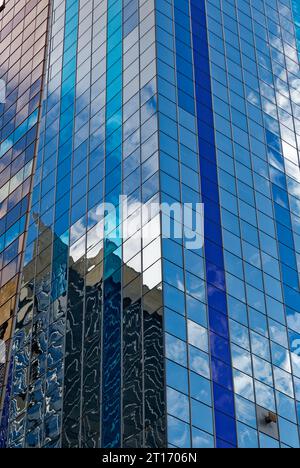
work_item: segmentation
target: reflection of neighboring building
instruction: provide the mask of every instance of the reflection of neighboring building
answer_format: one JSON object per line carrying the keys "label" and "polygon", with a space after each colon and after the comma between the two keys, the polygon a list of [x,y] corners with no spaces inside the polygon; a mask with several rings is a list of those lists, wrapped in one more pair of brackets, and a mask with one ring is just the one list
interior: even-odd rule
{"label": "reflection of neighboring building", "polygon": [[[161,291],[158,287],[151,291],[141,285],[141,275],[125,265],[121,269],[127,284],[123,298],[123,312],[120,314],[119,275],[118,271],[105,280],[105,288],[103,297],[103,250],[102,243],[98,254],[86,261],[84,256],[76,262],[70,257],[61,268],[59,279],[48,271],[51,239],[53,235],[50,229],[40,226],[40,234],[35,244],[40,253],[36,262],[30,262],[25,266],[14,343],[13,393],[10,406],[11,417],[18,422],[9,427],[9,446],[18,446],[25,437],[25,446],[60,446],[59,438],[62,431],[62,446],[78,446],[80,433],[82,446],[100,447],[100,419],[103,408],[107,403],[110,414],[115,413],[121,423],[121,413],[123,414],[121,431],[124,447],[163,446],[165,441],[164,387],[163,376],[162,302]],[[57,280],[61,285],[65,280],[68,285],[68,297],[64,293],[52,303],[51,293],[57,289]],[[105,388],[101,389],[105,371],[109,373],[109,379],[113,383],[106,403]],[[67,255],[68,249],[61,239],[55,238],[61,257]],[[103,312],[111,317],[110,327],[103,329]],[[109,344],[110,356],[103,356],[103,340]],[[45,271],[33,282],[38,263],[40,272]],[[120,258],[114,255],[115,267],[119,265]],[[83,407],[83,419],[78,418]],[[106,305],[103,310],[104,296]],[[115,407],[110,406],[113,400]]]}
{"label": "reflection of neighboring building", "polygon": [[[0,447],[100,447],[108,449],[127,448],[300,448],[300,319],[299,259],[300,251],[300,179],[299,156],[300,128],[299,83],[300,19],[299,0],[209,0],[6,0],[0,19],[0,80],[6,84],[5,95],[0,85],[0,125],[0,339],[6,342],[6,364],[0,368]],[[204,246],[191,241],[194,219],[204,224]],[[205,207],[200,221],[199,202]]]}

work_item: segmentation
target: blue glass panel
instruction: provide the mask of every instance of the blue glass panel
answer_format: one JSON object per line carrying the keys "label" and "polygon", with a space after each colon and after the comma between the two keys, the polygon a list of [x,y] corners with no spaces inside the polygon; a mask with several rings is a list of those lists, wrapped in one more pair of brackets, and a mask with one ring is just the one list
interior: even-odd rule
{"label": "blue glass panel", "polygon": [[[192,0],[191,5],[192,27],[194,50],[194,61],[196,73],[196,96],[198,115],[198,125],[200,160],[201,187],[205,206],[205,239],[206,273],[208,284],[208,299],[209,321],[211,330],[219,330],[227,337],[228,332],[226,322],[216,325],[215,311],[219,311],[227,319],[227,306],[222,239],[221,221],[219,197],[216,154],[212,104],[211,87],[209,79],[205,80],[205,89],[201,79],[202,75],[210,76],[210,71],[208,53],[208,44],[206,18],[206,8],[205,3]],[[214,394],[215,404],[220,405],[222,400],[222,388],[226,387],[230,392],[224,391],[224,399],[233,391],[233,379],[231,365],[230,343],[218,335],[211,332],[210,350],[212,355],[212,374],[215,385]],[[223,437],[223,415],[215,411],[216,437],[232,443],[232,446],[236,445],[236,432],[234,419],[230,420],[230,436]],[[207,117],[204,122],[202,118],[204,108]],[[230,401],[233,409],[233,395]],[[217,358],[223,359],[228,365],[221,361]],[[202,27],[199,28],[199,20]]]}

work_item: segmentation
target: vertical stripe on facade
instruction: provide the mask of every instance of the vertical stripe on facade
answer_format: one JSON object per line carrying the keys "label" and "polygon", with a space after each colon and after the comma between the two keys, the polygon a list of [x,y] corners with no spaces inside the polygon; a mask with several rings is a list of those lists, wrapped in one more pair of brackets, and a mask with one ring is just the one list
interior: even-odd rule
{"label": "vertical stripe on facade", "polygon": [[193,39],[194,57],[199,144],[202,200],[204,204],[205,214],[205,242],[206,274],[208,293],[208,307],[210,331],[210,346],[213,382],[215,427],[217,447],[236,447],[237,443],[234,402],[234,393],[229,334],[226,290],[219,194],[218,189],[218,179],[214,129],[213,111],[212,104],[208,40],[207,30],[205,1],[191,0],[191,11],[193,31]]}

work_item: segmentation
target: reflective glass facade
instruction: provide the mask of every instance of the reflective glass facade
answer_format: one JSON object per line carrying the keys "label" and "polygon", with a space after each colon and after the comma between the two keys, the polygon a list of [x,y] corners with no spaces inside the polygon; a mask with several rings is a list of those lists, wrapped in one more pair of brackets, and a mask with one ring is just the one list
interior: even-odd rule
{"label": "reflective glass facade", "polygon": [[[299,156],[300,134],[300,9],[298,0],[39,0],[7,0],[0,17],[0,172],[0,281],[0,340],[7,353],[1,364],[0,447],[213,448],[299,448],[300,402],[300,175]],[[190,219],[199,203],[204,205],[204,246],[191,247]],[[174,209],[187,207],[189,215],[175,218]],[[166,225],[182,234],[166,236]],[[150,216],[144,216],[147,207],[152,207]],[[131,230],[124,235],[128,222]]]}
{"label": "reflective glass facade", "polygon": [[16,309],[20,270],[24,251],[24,237],[29,207],[33,172],[38,141],[38,130],[41,108],[41,101],[46,53],[48,18],[48,0],[28,1],[1,1],[0,32],[1,51],[0,56],[0,121],[1,133],[0,156],[0,337],[2,348],[0,364],[0,407],[3,412],[3,418],[7,422],[10,385],[9,366],[12,332],[14,325],[14,314]]}

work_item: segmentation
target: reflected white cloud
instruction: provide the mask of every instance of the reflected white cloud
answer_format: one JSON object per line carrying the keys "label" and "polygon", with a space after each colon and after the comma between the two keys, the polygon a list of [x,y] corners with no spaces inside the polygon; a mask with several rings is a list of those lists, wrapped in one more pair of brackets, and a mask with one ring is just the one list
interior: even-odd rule
{"label": "reflected white cloud", "polygon": [[168,420],[168,424],[169,438],[171,443],[175,446],[181,448],[186,448],[190,446],[190,429],[189,425],[183,423],[179,421],[179,420],[169,416]]}
{"label": "reflected white cloud", "polygon": [[255,389],[257,404],[262,407],[271,411],[275,412],[276,408],[275,401],[274,392],[271,387],[269,387],[260,382],[255,381]]}
{"label": "reflected white cloud", "polygon": [[255,356],[253,356],[254,375],[256,379],[271,386],[273,386],[273,382],[272,367],[269,363]]}
{"label": "reflected white cloud", "polygon": [[186,343],[167,334],[166,339],[166,354],[168,358],[184,366],[188,365],[187,364],[186,359]]}
{"label": "reflected white cloud", "polygon": [[188,397],[180,393],[173,389],[169,388],[168,387],[167,394],[167,403],[168,413],[184,421],[188,422],[189,420],[189,404]]}
{"label": "reflected white cloud", "polygon": [[293,398],[294,394],[293,383],[291,374],[289,374],[282,370],[276,367],[274,367],[274,373],[275,385],[276,389],[289,396]]}
{"label": "reflected white cloud", "polygon": [[190,320],[188,320],[188,342],[192,345],[204,351],[208,351],[208,333],[206,329],[195,323]]}
{"label": "reflected white cloud", "polygon": [[234,371],[233,378],[234,376],[234,384],[235,392],[239,395],[251,401],[254,401],[254,396],[253,379],[245,374],[238,371]]}

